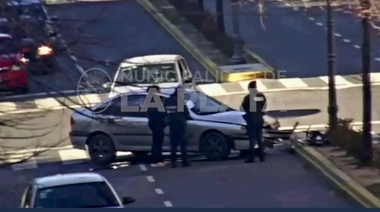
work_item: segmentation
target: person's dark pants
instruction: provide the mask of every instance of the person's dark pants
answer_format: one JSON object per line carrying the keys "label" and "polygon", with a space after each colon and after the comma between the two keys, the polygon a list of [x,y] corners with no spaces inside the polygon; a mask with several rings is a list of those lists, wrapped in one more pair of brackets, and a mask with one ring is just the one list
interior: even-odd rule
{"label": "person's dark pants", "polygon": [[[247,133],[249,141],[249,151],[247,157],[247,161],[253,161],[255,156],[258,155],[261,161],[263,161],[265,160],[264,155],[263,148],[264,150],[262,139],[263,125],[263,121],[259,121],[257,122],[248,124],[247,127]],[[255,145],[257,144],[258,145],[258,149],[255,149]]]}
{"label": "person's dark pants", "polygon": [[179,145],[180,147],[181,153],[182,165],[190,165],[188,164],[187,153],[187,149],[186,128],[186,124],[178,122],[172,122],[174,123],[169,123],[170,133],[171,156],[171,163],[174,167],[177,159],[177,149]]}
{"label": "person's dark pants", "polygon": [[162,149],[163,144],[164,140],[164,129],[151,129],[152,131],[152,148],[151,152],[152,158],[152,163],[156,163],[163,162]]}

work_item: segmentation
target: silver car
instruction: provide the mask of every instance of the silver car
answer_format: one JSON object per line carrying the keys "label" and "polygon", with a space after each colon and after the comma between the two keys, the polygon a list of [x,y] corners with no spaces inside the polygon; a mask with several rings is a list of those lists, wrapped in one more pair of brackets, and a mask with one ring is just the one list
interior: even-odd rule
{"label": "silver car", "polygon": [[[72,129],[70,135],[74,148],[87,149],[90,157],[93,162],[100,165],[105,165],[111,163],[115,160],[117,151],[129,151],[136,155],[142,156],[148,154],[151,149],[152,143],[152,137],[151,132],[148,126],[148,121],[146,112],[134,110],[125,110],[126,107],[141,107],[148,94],[145,90],[131,92],[113,97],[105,103],[99,104],[90,109],[83,108],[77,111],[73,114],[71,119]],[[242,116],[242,112],[233,109],[215,99],[195,90],[187,89],[185,95],[188,104],[191,103],[189,111],[192,119],[188,121],[188,151],[202,153],[210,160],[221,160],[226,159],[229,155],[231,150],[240,150],[243,154],[248,148],[248,141],[245,131],[245,127],[246,123]],[[169,135],[169,129],[166,127],[163,147],[163,151],[170,151]],[[268,128],[277,128],[278,120],[268,117],[264,117]],[[162,89],[160,98],[164,101],[175,89]]]}

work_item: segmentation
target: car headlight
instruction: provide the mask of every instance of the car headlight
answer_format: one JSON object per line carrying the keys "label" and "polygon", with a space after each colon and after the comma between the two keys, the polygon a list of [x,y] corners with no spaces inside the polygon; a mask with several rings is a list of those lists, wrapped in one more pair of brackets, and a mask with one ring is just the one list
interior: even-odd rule
{"label": "car headlight", "polygon": [[53,49],[51,47],[47,46],[40,46],[37,51],[37,55],[40,56],[44,56],[51,55],[53,53]]}
{"label": "car headlight", "polygon": [[21,70],[21,67],[17,65],[13,65],[11,68],[12,71],[17,71]]}
{"label": "car headlight", "polygon": [[246,133],[247,131],[247,130],[246,126],[242,125],[241,128],[240,128],[243,133]]}

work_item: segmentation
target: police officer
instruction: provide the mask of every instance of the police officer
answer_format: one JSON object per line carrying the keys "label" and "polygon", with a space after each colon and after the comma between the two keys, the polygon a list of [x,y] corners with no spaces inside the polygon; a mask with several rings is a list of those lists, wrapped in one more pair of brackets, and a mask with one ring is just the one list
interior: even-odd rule
{"label": "police officer", "polygon": [[182,167],[186,167],[190,166],[187,156],[187,143],[186,134],[187,122],[190,118],[190,116],[184,97],[185,88],[181,85],[176,88],[174,93],[166,100],[164,104],[167,114],[167,118],[170,131],[171,158],[171,167],[176,168],[177,150],[179,144],[181,151]]}
{"label": "police officer", "polygon": [[247,157],[245,161],[247,163],[253,163],[255,155],[258,154],[261,162],[265,162],[265,156],[263,151],[262,134],[264,122],[263,118],[264,114],[263,110],[265,109],[266,102],[266,98],[264,94],[260,92],[258,92],[257,87],[256,81],[251,81],[248,85],[249,94],[246,95],[243,100],[241,106],[245,113],[243,117],[246,121],[247,125],[246,132],[248,136],[249,142],[249,148]]}
{"label": "police officer", "polygon": [[[152,147],[151,152],[152,158],[152,162],[151,166],[154,167],[161,167],[165,165],[164,160],[162,154],[162,147],[164,139],[164,130],[166,126],[165,120],[166,112],[164,111],[160,111],[159,107],[149,107],[147,111],[148,117],[148,124],[150,129],[152,133]],[[160,90],[159,86],[155,85],[151,86],[147,89],[149,95],[157,95],[160,91]]]}

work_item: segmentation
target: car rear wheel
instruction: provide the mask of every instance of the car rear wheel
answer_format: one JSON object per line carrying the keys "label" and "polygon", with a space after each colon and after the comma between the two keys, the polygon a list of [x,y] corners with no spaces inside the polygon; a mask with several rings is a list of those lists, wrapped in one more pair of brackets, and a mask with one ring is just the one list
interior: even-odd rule
{"label": "car rear wheel", "polygon": [[218,132],[209,132],[203,136],[201,140],[202,148],[203,152],[208,160],[216,161],[217,160],[222,160],[226,159],[229,155],[231,150],[228,144],[228,142],[224,135]]}
{"label": "car rear wheel", "polygon": [[115,161],[116,157],[116,152],[115,147],[111,138],[104,134],[97,134],[95,135],[90,137],[88,143],[88,150],[91,161],[98,165],[107,165]]}

